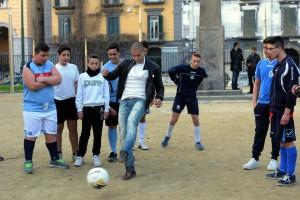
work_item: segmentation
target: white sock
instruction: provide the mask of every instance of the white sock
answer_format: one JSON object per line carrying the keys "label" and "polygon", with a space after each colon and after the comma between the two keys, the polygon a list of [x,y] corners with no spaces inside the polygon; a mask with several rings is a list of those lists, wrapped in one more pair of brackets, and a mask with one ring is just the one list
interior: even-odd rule
{"label": "white sock", "polygon": [[195,143],[200,142],[201,142],[201,131],[200,126],[194,126],[194,137]]}
{"label": "white sock", "polygon": [[138,127],[139,133],[139,144],[144,144],[144,140],[146,132],[145,133],[146,126],[146,122],[140,122]]}
{"label": "white sock", "polygon": [[174,125],[170,125],[169,123],[167,133],[166,132],[166,137],[167,137],[171,138],[174,127]]}

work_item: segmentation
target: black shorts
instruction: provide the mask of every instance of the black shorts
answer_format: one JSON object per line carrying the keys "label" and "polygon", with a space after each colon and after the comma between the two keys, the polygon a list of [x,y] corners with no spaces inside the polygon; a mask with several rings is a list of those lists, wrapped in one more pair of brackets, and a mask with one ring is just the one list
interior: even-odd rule
{"label": "black shorts", "polygon": [[65,120],[76,120],[78,119],[77,115],[77,111],[75,101],[75,97],[73,97],[68,99],[62,100],[56,100],[55,98],[55,102],[57,111],[57,123],[59,124],[64,123]]}
{"label": "black shorts", "polygon": [[106,126],[117,126],[118,124],[118,115],[119,107],[119,103],[111,102],[110,103],[110,107],[116,110],[117,114],[116,116],[108,116],[108,117],[105,121]]}
{"label": "black shorts", "polygon": [[292,142],[296,140],[295,128],[294,127],[293,113],[290,114],[290,118],[288,124],[284,125],[280,125],[280,121],[284,112],[272,112],[270,113],[271,121],[271,130],[276,138],[276,139],[282,143],[288,142]]}
{"label": "black shorts", "polygon": [[199,115],[199,109],[197,97],[185,96],[177,93],[175,99],[173,103],[172,110],[172,111],[177,113],[181,113],[185,106],[187,106],[188,114],[197,115]]}

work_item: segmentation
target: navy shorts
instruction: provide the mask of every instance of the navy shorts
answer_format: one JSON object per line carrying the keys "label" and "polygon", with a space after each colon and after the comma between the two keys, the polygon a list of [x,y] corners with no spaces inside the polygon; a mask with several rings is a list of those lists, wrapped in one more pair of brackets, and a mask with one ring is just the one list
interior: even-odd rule
{"label": "navy shorts", "polygon": [[187,107],[188,113],[189,114],[195,115],[199,115],[199,110],[198,101],[196,95],[195,97],[180,95],[182,94],[177,93],[175,99],[173,103],[172,110],[172,111],[177,113],[181,113],[185,106]]}
{"label": "navy shorts", "polygon": [[55,98],[55,103],[57,111],[57,123],[59,124],[64,123],[65,120],[76,120],[78,119],[77,115],[77,111],[75,101],[75,97],[71,97],[71,98],[63,100],[56,100]]}
{"label": "navy shorts", "polygon": [[119,107],[119,103],[111,102],[110,103],[110,107],[116,110],[117,114],[116,116],[108,116],[108,117],[105,121],[106,126],[117,126],[118,124],[118,115]]}
{"label": "navy shorts", "polygon": [[292,142],[296,140],[295,128],[294,127],[293,113],[290,114],[290,118],[288,124],[284,125],[280,125],[280,121],[282,116],[284,112],[272,112],[270,113],[271,121],[271,132],[273,132],[276,139],[282,143],[288,142]]}

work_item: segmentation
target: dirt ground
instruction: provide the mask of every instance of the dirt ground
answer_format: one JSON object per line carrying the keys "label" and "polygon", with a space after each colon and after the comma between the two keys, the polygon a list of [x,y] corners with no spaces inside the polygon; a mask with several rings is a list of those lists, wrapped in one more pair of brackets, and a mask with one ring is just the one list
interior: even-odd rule
{"label": "dirt ground", "polygon": [[[242,170],[242,165],[250,158],[251,147],[253,139],[254,121],[250,102],[200,102],[200,118],[202,130],[202,135],[205,151],[198,151],[194,148],[192,123],[190,117],[184,112],[175,128],[173,137],[167,149],[161,149],[160,143],[164,135],[171,112],[171,102],[165,102],[161,109],[151,108],[151,114],[147,116],[148,127],[146,143],[151,149],[147,151],[135,150],[136,160],[137,177],[129,181],[120,180],[125,170],[122,163],[109,163],[105,160],[109,153],[109,148],[107,140],[107,128],[103,132],[101,156],[103,164],[103,168],[107,169],[111,177],[109,185],[99,190],[88,186],[86,182],[86,174],[92,167],[91,156],[88,152],[85,159],[87,164],[80,168],[72,167],[68,170],[49,168],[48,163],[49,158],[43,136],[38,139],[34,153],[34,175],[24,174],[22,170],[23,158],[23,131],[21,94],[0,94],[0,153],[7,159],[0,163],[0,200],[7,200],[14,199],[55,200],[59,199],[68,200],[87,199],[92,200],[97,199],[148,200],[163,199],[188,200],[192,199],[215,200],[273,199],[299,199],[300,193],[300,171],[296,170],[299,181],[297,185],[287,188],[276,187],[276,181],[267,180],[263,177],[267,172],[266,168],[270,155],[270,142],[267,138],[266,146],[261,158],[261,168],[251,171]],[[63,146],[65,160],[71,163],[71,149],[66,130],[65,129]],[[298,134],[300,130],[300,113],[296,107],[295,118]],[[88,151],[91,152],[91,138]],[[300,144],[297,140],[298,149],[300,149]],[[77,130],[81,131],[81,124]]]}

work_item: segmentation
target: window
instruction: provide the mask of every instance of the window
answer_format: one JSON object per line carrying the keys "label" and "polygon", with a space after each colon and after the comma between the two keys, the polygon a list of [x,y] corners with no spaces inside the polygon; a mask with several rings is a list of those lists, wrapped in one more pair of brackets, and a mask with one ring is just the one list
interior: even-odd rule
{"label": "window", "polygon": [[152,41],[160,41],[158,40],[162,39],[162,16],[156,15],[152,15],[148,16],[148,30],[149,40]]}
{"label": "window", "polygon": [[0,8],[7,8],[7,0],[0,0]]}
{"label": "window", "polygon": [[119,34],[120,30],[119,32],[119,16],[108,16],[107,19],[107,32],[108,36],[113,36]]}
{"label": "window", "polygon": [[298,16],[297,12],[298,12],[296,7],[282,7],[281,10],[282,18],[281,16],[282,23],[281,21],[282,27],[282,31],[283,35],[288,36],[293,36],[297,35],[297,20]]}
{"label": "window", "polygon": [[252,9],[250,10],[244,10],[243,13],[243,22],[242,20],[243,26],[242,25],[243,30],[243,36],[246,37],[255,37],[256,35],[257,20],[256,19],[256,10]]}
{"label": "window", "polygon": [[59,16],[59,38],[60,42],[70,41],[68,40],[70,40],[71,32],[71,21],[70,16]]}

